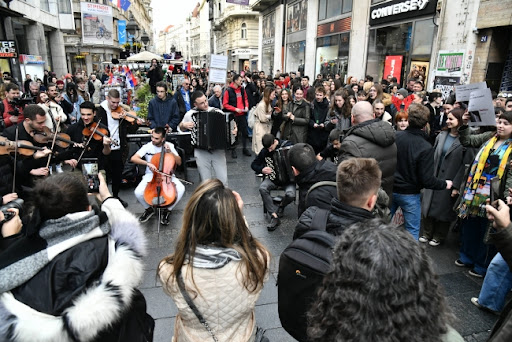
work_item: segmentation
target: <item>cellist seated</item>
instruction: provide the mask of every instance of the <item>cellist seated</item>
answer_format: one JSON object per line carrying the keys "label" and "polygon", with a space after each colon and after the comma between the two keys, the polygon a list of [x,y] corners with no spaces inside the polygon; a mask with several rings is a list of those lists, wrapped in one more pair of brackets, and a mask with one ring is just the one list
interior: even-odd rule
{"label": "cellist seated", "polygon": [[[131,162],[141,165],[146,165],[146,172],[141,181],[136,188],[134,192],[137,199],[145,209],[144,213],[139,218],[139,222],[147,222],[154,214],[154,208],[151,206],[157,203],[150,204],[145,201],[144,194],[148,183],[152,181],[155,170],[158,171],[158,165],[153,165],[151,162],[152,157],[156,154],[161,152],[163,144],[165,143],[165,151],[173,154],[177,165],[181,165],[181,159],[173,144],[165,141],[166,137],[166,130],[162,127],[156,127],[152,132],[152,136],[151,141],[141,147],[131,158]],[[163,225],[169,225],[170,212],[183,196],[185,189],[184,185],[173,174],[169,179],[175,184],[176,192],[176,201],[171,205],[167,207],[164,214],[162,215],[160,223]]]}

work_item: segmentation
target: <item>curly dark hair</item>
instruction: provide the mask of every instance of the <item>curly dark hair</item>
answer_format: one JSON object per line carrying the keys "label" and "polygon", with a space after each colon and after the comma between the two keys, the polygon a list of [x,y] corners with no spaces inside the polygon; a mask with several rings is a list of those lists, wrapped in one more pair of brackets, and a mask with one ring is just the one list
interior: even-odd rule
{"label": "curly dark hair", "polygon": [[317,298],[308,315],[310,324],[308,329],[309,341],[377,341],[381,342],[408,341],[432,342],[441,340],[440,336],[447,332],[447,325],[453,319],[445,303],[437,277],[433,270],[430,259],[423,248],[413,239],[412,235],[402,228],[388,225],[377,218],[350,226],[340,237],[333,253],[332,270],[325,276]]}

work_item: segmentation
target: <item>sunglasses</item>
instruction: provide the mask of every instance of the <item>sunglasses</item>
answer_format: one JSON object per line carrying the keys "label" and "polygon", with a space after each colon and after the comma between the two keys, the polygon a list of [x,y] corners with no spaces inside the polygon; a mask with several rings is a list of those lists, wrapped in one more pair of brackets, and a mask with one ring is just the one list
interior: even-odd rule
{"label": "sunglasses", "polygon": [[507,98],[512,97],[512,93],[504,93],[502,92],[498,94],[497,97]]}

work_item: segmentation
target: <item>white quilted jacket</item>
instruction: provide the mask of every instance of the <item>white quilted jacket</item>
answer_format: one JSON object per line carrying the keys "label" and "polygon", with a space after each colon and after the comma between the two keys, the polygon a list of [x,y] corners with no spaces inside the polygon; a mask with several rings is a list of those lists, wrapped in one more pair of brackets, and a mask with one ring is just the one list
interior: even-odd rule
{"label": "white quilted jacket", "polygon": [[[262,289],[250,294],[242,284],[242,276],[239,268],[240,262],[233,261],[219,269],[193,269],[193,276],[196,288],[192,282],[190,275],[190,266],[183,265],[182,272],[187,291],[197,307],[209,325],[219,342],[253,342],[256,330],[256,323],[254,311],[255,305]],[[181,294],[176,282],[171,280],[166,284],[172,269],[172,265],[166,264],[162,266],[159,276],[162,282],[164,291],[173,299],[178,308],[179,313],[176,317],[173,342],[194,342],[213,341],[212,337],[200,322],[189,307]],[[198,288],[201,294],[195,294]]]}

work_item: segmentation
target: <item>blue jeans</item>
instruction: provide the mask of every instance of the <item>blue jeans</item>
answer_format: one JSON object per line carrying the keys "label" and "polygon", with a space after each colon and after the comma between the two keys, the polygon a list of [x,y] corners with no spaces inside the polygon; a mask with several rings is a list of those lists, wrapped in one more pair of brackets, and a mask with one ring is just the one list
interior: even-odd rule
{"label": "blue jeans", "polygon": [[403,212],[405,224],[405,228],[411,233],[417,241],[419,237],[420,226],[421,222],[421,203],[420,194],[405,194],[393,193],[393,199],[391,209],[391,218],[399,207],[401,207]]}
{"label": "blue jeans", "polygon": [[507,263],[503,258],[499,252],[492,260],[487,270],[479,297],[478,298],[478,302],[483,306],[494,311],[501,311],[504,306],[506,297],[508,293],[512,288],[512,274]]}
{"label": "blue jeans", "polygon": [[470,216],[464,220],[463,218],[461,229],[461,245],[459,257],[460,261],[467,265],[474,265],[473,271],[484,276],[492,259],[496,254],[496,249],[494,245],[488,245],[483,242],[489,223],[488,219],[476,216]]}

